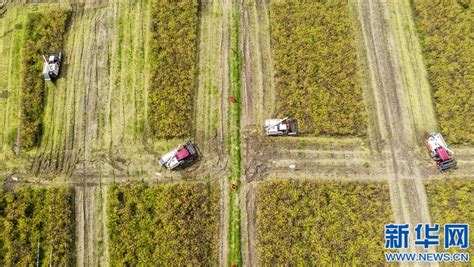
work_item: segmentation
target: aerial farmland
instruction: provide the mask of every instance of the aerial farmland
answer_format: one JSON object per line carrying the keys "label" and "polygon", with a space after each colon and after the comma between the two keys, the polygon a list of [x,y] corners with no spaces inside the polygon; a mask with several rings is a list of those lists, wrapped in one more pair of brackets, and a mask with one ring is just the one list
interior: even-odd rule
{"label": "aerial farmland", "polygon": [[[0,0],[0,239],[0,266],[351,266],[376,266],[392,264],[386,254],[441,255],[468,265],[473,263],[474,243],[447,247],[474,235],[474,5],[471,1],[389,0],[306,1],[291,0]],[[420,245],[416,225],[439,225],[437,244]],[[390,247],[389,225],[409,225],[405,247]],[[465,234],[447,242],[449,225],[470,225]],[[455,255],[470,256],[456,260]]]}

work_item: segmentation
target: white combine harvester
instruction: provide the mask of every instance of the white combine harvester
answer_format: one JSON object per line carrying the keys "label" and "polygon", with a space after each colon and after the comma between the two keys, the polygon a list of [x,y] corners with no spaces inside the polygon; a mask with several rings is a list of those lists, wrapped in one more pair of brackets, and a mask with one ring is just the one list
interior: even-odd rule
{"label": "white combine harvester", "polygon": [[184,167],[188,164],[190,164],[198,158],[198,154],[196,148],[190,140],[188,142],[178,147],[163,155],[159,160],[160,166],[164,167],[170,170],[176,169],[178,167]]}
{"label": "white combine harvester", "polygon": [[444,139],[440,133],[434,132],[427,135],[425,140],[425,144],[432,159],[436,162],[438,170],[442,172],[452,168],[457,168],[457,161],[453,158],[454,152],[448,148],[446,143]]}
{"label": "white combine harvester", "polygon": [[62,59],[62,53],[61,52],[57,53],[49,54],[47,59],[44,55],[42,56],[44,60],[43,73],[44,78],[46,81],[53,80],[57,78],[58,78]]}
{"label": "white combine harvester", "polygon": [[269,119],[265,120],[264,124],[264,128],[265,134],[270,136],[279,135],[296,135],[298,134],[298,130],[296,120],[292,119],[285,118],[283,119]]}

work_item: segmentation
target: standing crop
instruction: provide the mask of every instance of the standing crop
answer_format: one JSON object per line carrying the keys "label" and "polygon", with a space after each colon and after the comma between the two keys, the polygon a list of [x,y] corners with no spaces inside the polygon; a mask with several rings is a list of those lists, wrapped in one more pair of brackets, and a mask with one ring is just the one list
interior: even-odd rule
{"label": "standing crop", "polygon": [[283,265],[298,266],[316,265],[320,266],[339,265],[374,266],[383,265],[385,261],[383,255],[384,245],[383,234],[384,224],[390,223],[392,217],[391,213],[388,186],[384,183],[328,182],[317,182],[283,181],[275,181],[265,182],[258,185],[256,193],[256,220],[257,250],[262,266],[279,266]]}
{"label": "standing crop", "polygon": [[441,130],[449,142],[456,143],[468,142],[474,144],[474,44],[473,26],[474,22],[474,7],[467,1],[445,1],[415,0],[413,4],[415,19],[419,32],[428,74],[428,79],[433,89],[436,108]]}
{"label": "standing crop", "polygon": [[183,0],[179,1],[153,1],[151,15],[151,39],[150,43],[151,49],[151,87],[149,93],[149,124],[153,135],[160,138],[182,137],[190,135],[192,131],[193,99],[196,80],[196,39],[198,23],[198,2],[194,0]]}
{"label": "standing crop", "polygon": [[358,77],[356,59],[356,51],[353,45],[355,38],[348,4],[342,4],[338,1],[312,1],[289,0],[272,2],[270,6],[271,34],[271,42],[275,67],[275,77],[277,96],[277,111],[279,116],[295,117],[298,121],[301,131],[309,133],[336,135],[363,135],[366,131],[366,114],[363,102],[361,83]]}
{"label": "standing crop", "polygon": [[[457,179],[453,179],[437,181],[431,181],[426,183],[426,188],[430,210],[432,221],[434,223],[438,223],[442,226],[447,223],[465,223],[470,225],[470,237],[474,236],[474,227],[471,226],[474,224],[474,180],[462,180],[458,178]],[[460,252],[469,252],[472,256],[474,252],[474,247],[471,245],[467,251],[457,251]],[[443,243],[443,236],[442,238],[441,243]],[[442,234],[443,230],[440,231]]]}
{"label": "standing crop", "polygon": [[4,257],[3,262],[5,266],[37,266],[35,265],[70,266],[75,263],[74,253],[75,218],[74,217],[74,189],[66,188],[36,189],[34,188],[22,188],[13,193],[5,194],[3,199],[4,203],[3,240],[3,249]]}
{"label": "standing crop", "polygon": [[110,260],[111,266],[139,266],[143,265],[164,266],[203,265],[214,265],[217,260],[217,246],[219,217],[218,210],[218,192],[210,188],[205,184],[169,184],[153,186],[121,186],[110,189],[107,208]]}
{"label": "standing crop", "polygon": [[69,11],[57,9],[52,9],[45,12],[32,13],[28,15],[25,31],[26,44],[22,51],[21,68],[22,85],[21,88],[21,106],[22,110],[21,123],[21,143],[23,147],[28,148],[39,145],[43,131],[42,120],[43,113],[46,97],[45,83],[42,74],[43,61],[41,55],[50,52],[57,52],[61,50],[63,43]]}

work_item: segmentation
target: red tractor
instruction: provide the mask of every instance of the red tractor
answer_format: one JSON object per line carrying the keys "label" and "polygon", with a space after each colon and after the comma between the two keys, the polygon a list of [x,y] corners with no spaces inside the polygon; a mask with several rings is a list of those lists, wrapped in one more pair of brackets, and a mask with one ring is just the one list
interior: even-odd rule
{"label": "red tractor", "polygon": [[457,164],[456,160],[452,156],[455,154],[448,148],[444,139],[440,133],[434,132],[426,136],[425,144],[432,159],[436,162],[438,170],[441,172],[443,172],[449,169],[457,168]]}

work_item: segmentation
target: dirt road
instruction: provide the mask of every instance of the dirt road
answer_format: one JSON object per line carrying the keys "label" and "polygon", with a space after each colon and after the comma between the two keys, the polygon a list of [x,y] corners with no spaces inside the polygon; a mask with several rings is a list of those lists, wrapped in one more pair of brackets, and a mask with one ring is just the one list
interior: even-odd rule
{"label": "dirt road", "polygon": [[212,0],[203,2],[200,17],[199,66],[198,87],[196,92],[195,113],[195,138],[206,162],[201,165],[208,171],[214,170],[212,177],[218,180],[221,188],[220,206],[219,259],[220,265],[225,265],[227,261],[228,250],[227,243],[229,219],[229,201],[227,177],[227,168],[228,162],[226,152],[227,128],[227,110],[230,82],[229,62],[230,48],[230,32],[231,10],[232,6],[230,1]]}
{"label": "dirt road", "polygon": [[[385,3],[377,1],[359,1],[357,4],[360,21],[365,42],[370,73],[371,86],[372,90],[371,94],[376,104],[375,113],[380,140],[370,140],[382,144],[381,154],[386,163],[387,173],[391,197],[392,210],[393,210],[396,223],[409,223],[413,225],[417,223],[430,223],[430,218],[425,190],[417,163],[417,135],[414,124],[410,103],[408,99],[406,84],[402,82],[407,72],[400,74],[400,65],[395,42],[392,22],[388,16],[389,10]],[[411,89],[422,88],[420,87],[412,87]],[[424,95],[421,91],[419,95]]]}
{"label": "dirt road", "polygon": [[259,129],[265,118],[271,117],[274,112],[275,96],[273,80],[273,64],[271,55],[270,38],[270,28],[267,5],[266,1],[258,1],[244,0],[242,3],[241,22],[242,28],[242,42],[244,62],[243,77],[244,82],[242,88],[243,109],[242,112],[242,127],[246,128],[251,127],[255,127]]}

